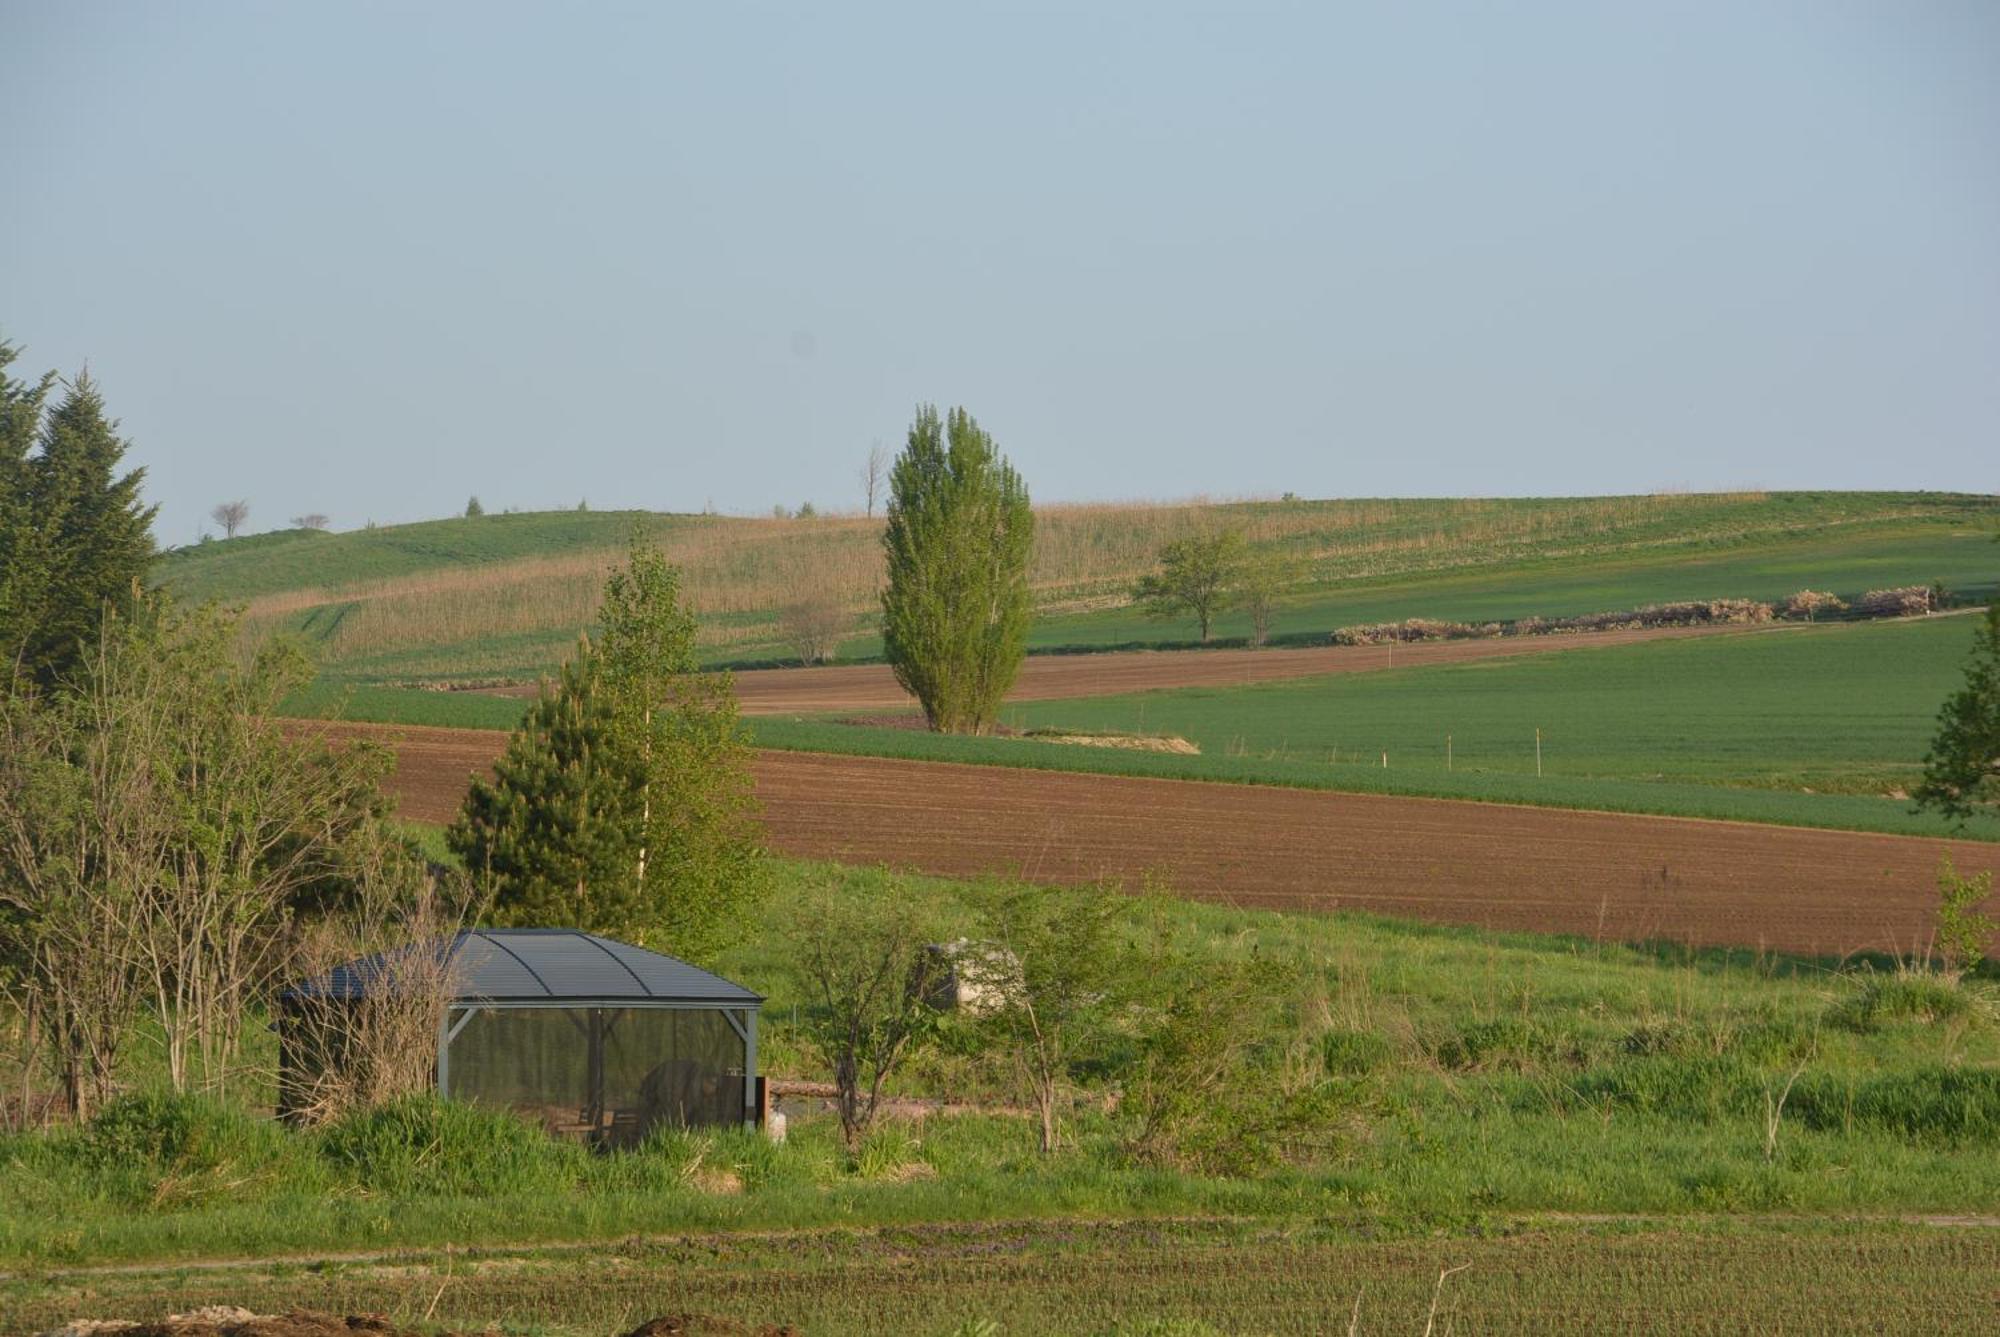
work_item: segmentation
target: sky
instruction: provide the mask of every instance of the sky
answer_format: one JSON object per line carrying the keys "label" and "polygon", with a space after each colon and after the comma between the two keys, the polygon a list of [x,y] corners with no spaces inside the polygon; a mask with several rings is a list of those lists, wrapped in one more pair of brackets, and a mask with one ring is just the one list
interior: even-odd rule
{"label": "sky", "polygon": [[1960,3],[1177,5],[255,4],[0,0],[0,334],[26,350],[14,371],[90,367],[146,470],[163,544],[193,541],[218,500],[247,498],[252,532],[318,511],[342,528],[451,515],[476,493],[488,509],[575,506],[765,513],[775,504],[855,508],[870,445],[898,446],[917,402],[967,406],[1044,501],[1180,497],[1578,494],[1748,487],[2000,490],[2000,4]]}

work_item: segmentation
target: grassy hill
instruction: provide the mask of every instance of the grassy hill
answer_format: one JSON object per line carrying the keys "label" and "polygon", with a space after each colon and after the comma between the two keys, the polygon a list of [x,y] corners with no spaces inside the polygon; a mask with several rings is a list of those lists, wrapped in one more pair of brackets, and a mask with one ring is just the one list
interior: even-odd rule
{"label": "grassy hill", "polygon": [[[613,1157],[527,1135],[497,1115],[424,1127],[423,1112],[363,1111],[322,1133],[250,1121],[272,1098],[274,1036],[257,1027],[231,1092],[244,1106],[129,1107],[120,1126],[0,1134],[0,1266],[351,1247],[623,1237],[640,1231],[739,1230],[978,1220],[1236,1215],[1298,1220],[1345,1212],[1379,1222],[1469,1223],[1481,1213],[1983,1212],[2000,1192],[2000,1045],[1989,976],[1954,984],[1871,965],[1414,925],[1357,913],[1291,915],[1154,898],[1128,906],[1132,939],[1218,969],[1257,960],[1270,969],[1239,1024],[1274,1082],[1285,1069],[1338,1083],[1344,1095],[1336,1121],[1289,1157],[1253,1158],[1238,1171],[1152,1165],[1122,1149],[1132,1129],[1101,1096],[1118,1078],[1086,1076],[1065,1111],[1069,1150],[1038,1156],[1012,1053],[955,1017],[891,1086],[895,1094],[965,1100],[973,1110],[920,1123],[889,1120],[858,1161],[843,1158],[826,1114],[802,1115],[781,1147],[729,1133],[667,1131],[640,1150]],[[982,910],[1011,888],[782,861],[752,931],[716,968],[765,995],[759,1062],[774,1077],[823,1077],[793,1018],[813,1006],[810,986],[787,947],[822,886],[859,904],[877,904],[893,884],[918,897],[939,933],[977,932]],[[741,1175],[736,1191],[712,1192],[687,1164],[708,1152]],[[151,1116],[194,1123],[174,1139],[138,1137],[135,1124]],[[1774,1135],[1765,1097],[1790,1079],[1790,1098]],[[164,1074],[133,1068],[135,1090],[158,1089]]]}
{"label": "grassy hill", "polygon": [[[1313,639],[1342,624],[1414,616],[1475,618],[1582,613],[1672,598],[1777,597],[1807,585],[1843,592],[1934,580],[1978,596],[2000,584],[2000,551],[1982,542],[2000,523],[2000,498],[1957,494],[1757,493],[1599,498],[1254,502],[1208,505],[1048,507],[1040,511],[1033,578],[1040,613],[1031,644],[1038,650],[1180,643],[1192,628],[1146,620],[1125,595],[1163,543],[1206,525],[1239,528],[1255,549],[1285,554],[1300,570],[1276,625],[1281,638]],[[880,653],[870,625],[880,573],[879,522],[849,515],[787,520],[622,512],[561,512],[444,520],[335,534],[292,531],[196,545],[164,556],[157,577],[183,596],[244,603],[252,628],[299,635],[333,676],[353,682],[535,676],[556,662],[591,618],[603,573],[635,529],[657,542],[684,568],[712,662],[761,662],[790,656],[778,626],[780,609],[803,593],[821,593],[847,610],[856,632],[841,648],[849,659]],[[1224,616],[1220,636],[1242,635],[1241,618]]]}

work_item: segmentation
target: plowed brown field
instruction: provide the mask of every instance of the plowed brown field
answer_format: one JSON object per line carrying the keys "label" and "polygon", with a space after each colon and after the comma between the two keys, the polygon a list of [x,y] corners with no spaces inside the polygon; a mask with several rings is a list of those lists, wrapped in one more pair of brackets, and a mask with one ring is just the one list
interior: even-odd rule
{"label": "plowed brown field", "polygon": [[[1008,699],[1018,701],[1052,700],[1184,687],[1243,685],[1327,674],[1381,670],[1390,667],[1414,667],[1718,634],[1781,634],[1791,627],[1718,626],[1653,628],[1613,632],[1422,643],[1394,647],[1329,645],[1298,649],[1125,652],[1033,656],[1026,659]],[[741,711],[750,715],[904,709],[915,705],[885,664],[739,671],[733,677]],[[489,688],[493,695],[533,697],[536,686]]]}
{"label": "plowed brown field", "polygon": [[[2000,845],[1770,826],[1475,803],[784,752],[761,752],[755,762],[772,847],[788,855],[894,866],[946,875],[1001,873],[1058,883],[1113,877],[1134,886],[1149,873],[1174,892],[1212,900],[1289,909],[1357,908],[1429,920],[1606,937],[1752,946],[1825,956],[1863,950],[1909,950],[1928,936],[1937,859],[1948,850],[1963,873],[2000,869]],[[401,763],[393,784],[409,817],[442,822],[454,816],[470,774],[490,766],[506,735],[488,731],[338,725],[343,736],[394,739]]]}

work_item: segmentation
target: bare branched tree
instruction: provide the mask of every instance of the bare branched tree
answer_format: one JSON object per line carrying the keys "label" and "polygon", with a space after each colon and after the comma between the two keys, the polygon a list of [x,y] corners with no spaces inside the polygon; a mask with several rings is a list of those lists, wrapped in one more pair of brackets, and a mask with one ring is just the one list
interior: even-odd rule
{"label": "bare branched tree", "polygon": [[865,462],[858,472],[858,479],[864,491],[866,516],[872,518],[885,483],[891,458],[890,451],[878,440],[872,445]]}
{"label": "bare branched tree", "polygon": [[234,538],[248,517],[250,508],[246,499],[221,502],[213,508],[210,514],[212,519],[224,529],[226,537]]}
{"label": "bare branched tree", "polygon": [[[280,1115],[303,1122],[323,1122],[351,1110],[430,1089],[436,1080],[437,1038],[456,989],[449,948],[461,930],[478,918],[479,902],[465,876],[429,866],[396,841],[378,841],[357,861],[355,898],[338,913],[313,922],[299,934],[290,954],[294,984],[279,1000],[281,1046]],[[365,997],[343,997],[329,987],[335,967],[369,955],[381,962]]]}
{"label": "bare branched tree", "polygon": [[322,513],[309,513],[293,518],[292,523],[295,528],[318,531],[324,531],[330,527],[330,518]]}
{"label": "bare branched tree", "polygon": [[779,618],[781,633],[805,665],[822,664],[832,659],[853,622],[834,589],[822,583],[802,588],[794,599],[781,608]]}
{"label": "bare branched tree", "polygon": [[805,1042],[832,1072],[844,1141],[850,1154],[858,1151],[878,1110],[882,1088],[927,1030],[934,1016],[927,1001],[943,963],[925,948],[934,935],[925,908],[901,882],[892,882],[881,895],[864,899],[844,894],[837,882],[829,880],[808,891],[809,913],[801,915],[790,953],[808,1002],[802,1021]]}
{"label": "bare branched tree", "polygon": [[348,865],[353,839],[377,829],[385,754],[374,748],[333,747],[281,731],[273,717],[277,703],[308,675],[297,653],[267,652],[241,667],[234,619],[210,607],[184,613],[147,601],[133,618],[108,621],[74,691],[47,698],[9,698],[0,710],[0,921],[24,1010],[33,1019],[67,1110],[82,1118],[115,1087],[119,1050],[142,1002],[150,1000],[165,1034],[169,1075],[177,1088],[222,1083],[240,1044],[246,1011],[286,969],[287,930],[296,910],[335,898],[353,881]]}

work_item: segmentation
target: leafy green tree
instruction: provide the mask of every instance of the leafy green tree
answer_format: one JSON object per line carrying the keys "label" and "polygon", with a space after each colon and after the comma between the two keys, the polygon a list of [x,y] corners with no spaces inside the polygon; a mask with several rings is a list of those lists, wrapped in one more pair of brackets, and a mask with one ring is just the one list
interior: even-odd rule
{"label": "leafy green tree", "polygon": [[1990,869],[1971,876],[1960,876],[1948,854],[1941,859],[1938,876],[1937,946],[1947,972],[1954,977],[1976,971],[1984,958],[1986,946],[2000,927],[1992,917],[1983,913],[1981,908],[1991,896],[1995,882]]}
{"label": "leafy green tree", "polygon": [[270,646],[244,664],[235,619],[209,606],[183,611],[156,594],[136,600],[130,616],[108,617],[65,692],[0,696],[0,944],[13,962],[16,1000],[37,1025],[71,1112],[81,1114],[116,1088],[119,1056],[144,1001],[161,1033],[168,1074],[178,1089],[192,1085],[196,1061],[214,1084],[229,1071],[250,1011],[286,971],[289,931],[299,914],[339,902],[335,882],[352,889],[354,845],[384,836],[379,781],[389,761],[380,749],[333,746],[280,725],[276,705],[310,674],[298,654]]}
{"label": "leafy green tree", "polygon": [[474,495],[469,498],[463,513],[465,518],[480,518],[486,513],[478,497]]}
{"label": "leafy green tree", "polygon": [[1927,755],[1924,776],[1914,795],[1918,808],[1931,808],[1961,823],[2000,794],[2000,599],[1994,600],[1983,617],[1965,673],[1965,685],[1948,698],[1940,712],[1938,729]]}
{"label": "leafy green tree", "polygon": [[1297,579],[1296,567],[1276,553],[1258,553],[1244,558],[1238,565],[1233,596],[1251,618],[1250,644],[1255,648],[1267,645],[1280,594]]}
{"label": "leafy green tree", "polygon": [[475,782],[449,841],[475,875],[489,879],[498,921],[522,925],[561,925],[611,933],[697,960],[707,960],[736,933],[762,886],[762,854],[745,742],[729,676],[696,671],[694,618],[680,602],[677,570],[651,549],[635,548],[628,564],[606,582],[599,641],[584,640],[555,683],[548,683],[512,738],[491,782]]}
{"label": "leafy green tree", "polygon": [[[144,470],[118,471],[127,445],[105,414],[102,397],[87,373],[79,375],[53,410],[46,408],[52,377],[30,386],[0,374],[0,657],[0,681],[26,681],[47,689],[75,676],[106,608],[125,607],[142,583],[155,552],[150,528],[155,511],[138,499]],[[0,367],[14,359],[14,349],[5,347]],[[32,437],[36,450],[30,456],[25,443]]]}
{"label": "leafy green tree", "polygon": [[1009,895],[993,913],[991,949],[958,968],[976,966],[983,977],[976,981],[1000,1001],[990,1020],[1019,1060],[1039,1114],[1041,1151],[1050,1154],[1061,1147],[1060,1106],[1066,1089],[1086,1066],[1101,1059],[1116,1035],[1112,1028],[1147,977],[1147,961],[1124,931],[1126,903],[1118,893],[1091,889],[1023,888]]}
{"label": "leafy green tree", "polygon": [[1227,607],[1238,575],[1243,543],[1241,535],[1228,529],[1171,541],[1159,553],[1160,570],[1144,577],[1135,588],[1134,597],[1151,617],[1167,620],[1191,614],[1197,622],[1202,643],[1209,641],[1213,618]]}
{"label": "leafy green tree", "polygon": [[905,449],[892,466],[884,541],[888,579],[882,598],[885,653],[900,684],[920,702],[934,731],[981,734],[990,732],[1024,655],[1031,608],[1027,576],[1033,536],[1033,513],[1025,485],[985,431],[960,407],[941,420],[935,406],[922,405],[911,425]]}
{"label": "leafy green tree", "polygon": [[763,865],[748,741],[741,722],[729,672],[700,672],[697,650],[698,623],[681,596],[680,573],[658,550],[634,540],[626,566],[610,575],[599,615],[606,685],[615,696],[618,717],[641,753],[645,780],[641,792],[641,840],[632,871],[640,902],[655,905],[664,940],[683,955],[705,960],[734,936],[762,887]]}
{"label": "leafy green tree", "polygon": [[798,975],[806,1003],[799,1019],[805,1043],[830,1071],[836,1090],[836,1109],[849,1155],[859,1151],[877,1111],[883,1087],[909,1056],[931,1036],[937,1017],[926,1001],[944,967],[939,957],[926,949],[938,932],[933,911],[902,878],[888,877],[863,898],[846,886],[846,875],[832,872],[804,890],[802,913],[795,915],[786,954]]}

